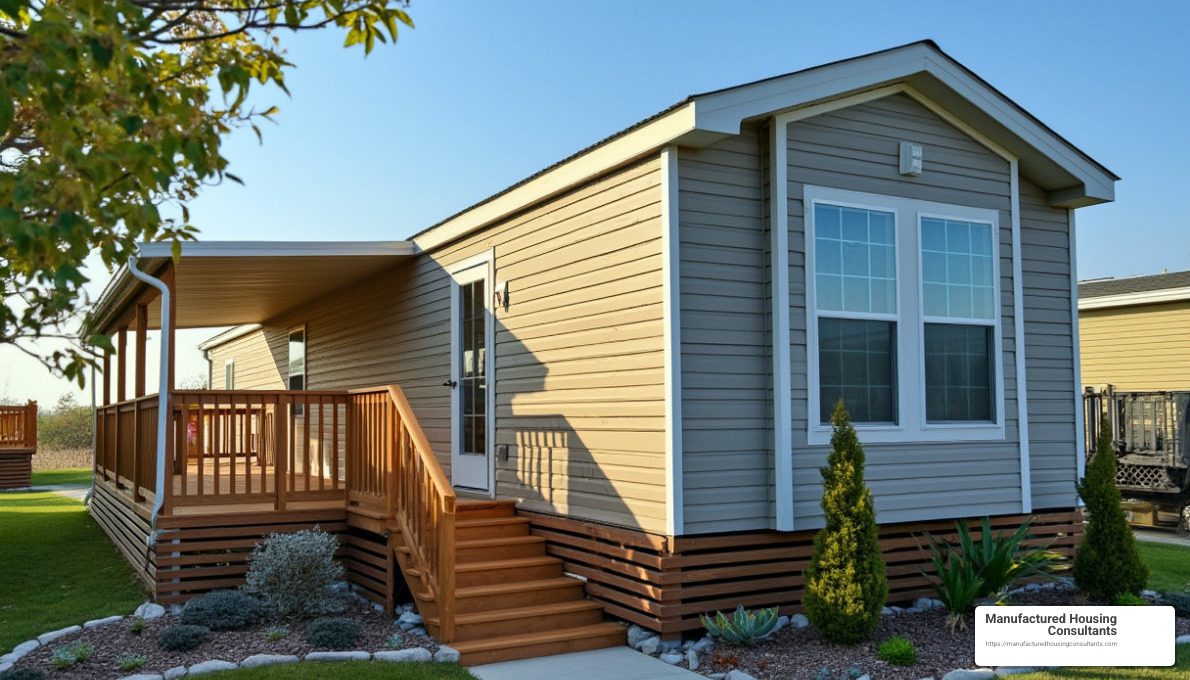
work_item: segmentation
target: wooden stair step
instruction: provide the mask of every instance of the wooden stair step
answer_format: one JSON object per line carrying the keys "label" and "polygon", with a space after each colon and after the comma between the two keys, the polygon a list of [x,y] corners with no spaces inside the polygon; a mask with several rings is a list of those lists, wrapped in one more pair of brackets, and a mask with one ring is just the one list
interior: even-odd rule
{"label": "wooden stair step", "polygon": [[617,623],[599,623],[590,625],[543,632],[535,632],[473,640],[454,641],[449,644],[461,653],[461,664],[470,666],[509,660],[529,658],[617,646],[625,643],[625,629]]}
{"label": "wooden stair step", "polygon": [[456,587],[466,587],[523,580],[532,580],[562,576],[562,561],[557,558],[546,555],[542,556],[462,563],[456,565]]}
{"label": "wooden stair step", "polygon": [[[591,600],[581,599],[540,605],[473,612],[455,615],[455,641],[483,639],[500,636],[511,629],[522,633],[545,632],[597,624],[603,621],[603,606]],[[426,623],[431,633],[436,635],[439,630],[439,618],[427,616]]]}
{"label": "wooden stair step", "polygon": [[483,585],[455,589],[456,611],[461,614],[489,610],[533,606],[582,599],[584,582],[568,576],[550,578]]}
{"label": "wooden stair step", "polygon": [[527,536],[501,537],[460,541],[456,541],[456,562],[463,563],[540,556],[545,554],[545,537],[525,535]]}
{"label": "wooden stair step", "polygon": [[474,519],[484,517],[509,517],[515,515],[516,505],[515,501],[501,500],[468,500],[459,499],[456,506],[456,510],[458,519]]}
{"label": "wooden stair step", "polygon": [[523,536],[529,535],[529,519],[521,517],[485,517],[474,519],[456,519],[456,540],[460,541],[502,537]]}

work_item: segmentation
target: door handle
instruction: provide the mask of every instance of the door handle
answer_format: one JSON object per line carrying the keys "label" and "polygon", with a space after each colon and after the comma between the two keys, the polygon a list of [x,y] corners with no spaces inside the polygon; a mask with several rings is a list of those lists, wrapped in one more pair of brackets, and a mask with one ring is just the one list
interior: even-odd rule
{"label": "door handle", "polygon": [[452,388],[452,389],[457,386],[457,381],[453,380],[449,380],[445,382],[444,381],[443,386],[444,386]]}

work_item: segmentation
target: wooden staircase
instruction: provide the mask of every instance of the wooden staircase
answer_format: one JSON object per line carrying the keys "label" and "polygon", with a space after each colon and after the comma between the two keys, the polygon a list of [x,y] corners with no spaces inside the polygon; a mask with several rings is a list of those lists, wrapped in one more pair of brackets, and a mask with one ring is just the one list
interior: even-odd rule
{"label": "wooden staircase", "polygon": [[348,513],[369,518],[373,527],[387,533],[387,583],[394,583],[397,570],[403,575],[430,635],[461,652],[461,664],[472,665],[615,646],[625,643],[625,631],[620,625],[603,621],[603,607],[584,598],[584,582],[564,574],[561,561],[546,554],[544,539],[530,534],[528,520],[516,516],[514,502],[458,499],[400,387],[392,385],[351,392],[348,412],[347,505]]}
{"label": "wooden staircase", "polygon": [[544,539],[529,534],[528,520],[516,516],[512,501],[468,501],[460,499],[456,509],[453,632],[445,635],[436,599],[412,560],[412,552],[395,532],[390,538],[390,545],[431,635],[458,650],[465,666],[609,647],[624,644],[626,631],[620,625],[604,621],[601,605],[584,598],[583,581],[563,574],[562,560],[546,555]]}

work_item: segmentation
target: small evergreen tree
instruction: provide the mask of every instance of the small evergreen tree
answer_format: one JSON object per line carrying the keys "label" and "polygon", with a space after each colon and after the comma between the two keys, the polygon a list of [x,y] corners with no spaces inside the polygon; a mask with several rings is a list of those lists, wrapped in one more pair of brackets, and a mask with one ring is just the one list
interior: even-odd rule
{"label": "small evergreen tree", "polygon": [[1080,589],[1092,600],[1111,604],[1122,593],[1137,594],[1144,588],[1148,577],[1148,569],[1141,560],[1136,547],[1134,537],[1121,505],[1121,496],[1116,485],[1117,463],[1112,444],[1112,434],[1110,422],[1106,416],[1101,420],[1101,431],[1095,453],[1088,464],[1085,476],[1077,488],[1089,517],[1074,563],[1074,577]]}
{"label": "small evergreen tree", "polygon": [[836,643],[854,644],[870,636],[877,624],[888,593],[886,571],[878,541],[878,531],[871,492],[864,484],[864,452],[841,399],[832,415],[833,433],[831,441],[833,449],[826,467],[821,469],[824,485],[821,504],[825,515],[825,526],[816,535],[813,555],[806,576],[805,604],[807,617],[825,639]]}

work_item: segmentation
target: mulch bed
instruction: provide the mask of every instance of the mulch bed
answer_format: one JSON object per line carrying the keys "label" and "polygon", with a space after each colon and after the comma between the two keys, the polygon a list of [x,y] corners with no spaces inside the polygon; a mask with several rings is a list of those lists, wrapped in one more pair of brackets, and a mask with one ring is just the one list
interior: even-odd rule
{"label": "mulch bed", "polygon": [[[144,629],[138,634],[129,633],[127,621],[100,626],[61,638],[32,652],[17,663],[15,668],[38,667],[52,680],[114,679],[140,673],[158,674],[178,666],[189,666],[206,660],[215,659],[237,662],[255,654],[304,655],[312,651],[322,651],[307,642],[305,632],[308,620],[269,621],[243,630],[212,632],[208,640],[195,649],[184,652],[165,651],[159,648],[156,641],[160,630],[179,622],[179,617],[169,614],[161,618],[145,622]],[[353,649],[374,651],[424,646],[432,652],[438,647],[429,637],[402,632],[392,621],[370,604],[354,599],[348,601],[347,610],[338,616],[355,620],[360,624],[361,632],[359,642]],[[53,649],[81,641],[92,643],[94,651],[90,659],[63,670],[56,669],[51,662]],[[121,671],[116,668],[120,659],[130,655],[142,655],[148,659],[144,665],[134,671]],[[288,637],[271,642],[266,636],[269,629],[283,625],[290,631]],[[395,634],[400,637],[401,646],[389,647],[386,642]]]}
{"label": "mulch bed", "polygon": [[[720,646],[703,657],[701,673],[724,672],[736,667],[761,680],[817,680],[823,667],[830,670],[830,679],[847,678],[851,668],[870,675],[874,680],[916,680],[927,677],[939,678],[955,668],[974,668],[974,625],[971,621],[967,631],[952,636],[946,629],[944,609],[882,616],[875,632],[869,641],[849,647],[825,642],[811,626],[800,630],[787,627],[769,640],[753,648]],[[879,643],[894,635],[900,635],[912,641],[918,653],[917,664],[907,667],[894,666],[878,659],[875,653]],[[1040,591],[1015,595],[1010,598],[1011,604],[1049,606],[1088,604],[1083,596],[1071,591]],[[1176,621],[1176,635],[1190,634],[1190,619],[1179,617]]]}

